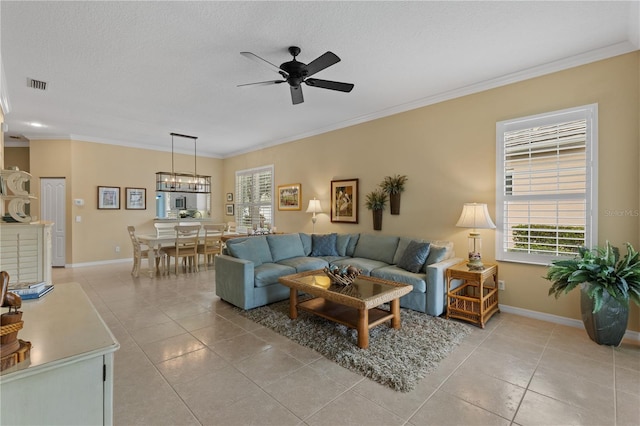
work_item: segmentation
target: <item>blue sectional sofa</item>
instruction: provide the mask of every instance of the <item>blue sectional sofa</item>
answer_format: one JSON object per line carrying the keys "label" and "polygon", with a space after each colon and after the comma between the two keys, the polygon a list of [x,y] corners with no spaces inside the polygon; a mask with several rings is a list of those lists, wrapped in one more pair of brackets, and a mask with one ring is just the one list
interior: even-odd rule
{"label": "blue sectional sofa", "polygon": [[224,254],[217,256],[215,262],[216,294],[222,299],[242,309],[251,309],[288,298],[290,289],[277,282],[281,276],[312,270],[321,269],[330,264],[355,266],[361,269],[363,274],[413,285],[413,291],[400,299],[400,306],[436,316],[444,313],[446,288],[445,269],[464,260],[455,257],[452,242],[420,240],[405,237],[365,234],[315,234],[295,233],[237,238],[227,240]]}

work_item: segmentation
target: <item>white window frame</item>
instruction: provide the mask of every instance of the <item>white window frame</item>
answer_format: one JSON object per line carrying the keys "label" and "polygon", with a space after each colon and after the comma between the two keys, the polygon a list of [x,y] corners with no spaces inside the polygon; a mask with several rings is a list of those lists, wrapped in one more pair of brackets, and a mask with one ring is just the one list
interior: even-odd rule
{"label": "white window frame", "polygon": [[[270,209],[270,217],[264,222],[270,222],[271,226],[275,226],[274,191],[274,165],[268,165],[259,167],[236,171],[235,176],[235,198],[236,202],[234,214],[237,227],[251,227],[254,218],[252,216],[252,223],[248,224],[244,222],[242,215],[245,207],[262,209],[260,208],[266,208]],[[255,177],[265,172],[270,172],[270,184],[271,188],[270,201],[260,201],[244,202],[244,197],[242,196],[239,177],[252,175]]]}
{"label": "white window frame", "polygon": [[598,203],[597,192],[598,180],[597,176],[598,130],[598,104],[592,104],[515,119],[498,122],[496,126],[496,229],[496,260],[533,264],[547,265],[553,260],[573,257],[573,255],[545,254],[508,251],[508,231],[505,225],[506,205],[507,201],[530,201],[541,200],[554,201],[565,199],[566,195],[555,193],[540,195],[525,195],[515,196],[507,193],[506,183],[509,177],[505,171],[505,133],[543,126],[549,126],[582,119],[586,120],[586,139],[585,143],[586,165],[586,186],[584,195],[585,205],[585,246],[592,247],[597,243],[597,224],[598,220],[597,209]]}

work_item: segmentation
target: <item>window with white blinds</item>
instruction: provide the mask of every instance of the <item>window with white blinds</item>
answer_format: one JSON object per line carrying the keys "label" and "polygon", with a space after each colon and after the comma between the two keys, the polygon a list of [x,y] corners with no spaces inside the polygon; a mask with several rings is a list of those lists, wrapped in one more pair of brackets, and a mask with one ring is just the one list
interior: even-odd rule
{"label": "window with white blinds", "polygon": [[497,123],[497,178],[496,211],[497,221],[496,260],[541,264],[546,264],[555,259],[574,256],[581,245],[590,247],[596,242],[597,223],[597,104]]}
{"label": "window with white blinds", "polygon": [[272,165],[258,168],[239,171],[236,172],[236,204],[235,217],[237,226],[245,226],[250,229],[255,225],[261,228],[267,223],[274,225],[273,220],[273,178],[274,170]]}

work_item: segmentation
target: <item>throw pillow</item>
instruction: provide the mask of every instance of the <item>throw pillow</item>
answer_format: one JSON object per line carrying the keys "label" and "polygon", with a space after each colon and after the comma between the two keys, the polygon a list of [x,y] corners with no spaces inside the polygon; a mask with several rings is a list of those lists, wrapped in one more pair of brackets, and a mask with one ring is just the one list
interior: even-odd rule
{"label": "throw pillow", "polygon": [[322,235],[312,234],[312,249],[311,256],[339,256],[336,247],[337,236],[336,232],[331,234],[326,234]]}
{"label": "throw pillow", "polygon": [[408,245],[398,263],[397,266],[410,272],[417,273],[419,272],[426,260],[430,250],[430,243],[420,243],[412,240]]}
{"label": "throw pillow", "polygon": [[439,262],[445,259],[446,252],[447,248],[446,247],[436,246],[432,246],[426,262],[426,265],[428,265]]}

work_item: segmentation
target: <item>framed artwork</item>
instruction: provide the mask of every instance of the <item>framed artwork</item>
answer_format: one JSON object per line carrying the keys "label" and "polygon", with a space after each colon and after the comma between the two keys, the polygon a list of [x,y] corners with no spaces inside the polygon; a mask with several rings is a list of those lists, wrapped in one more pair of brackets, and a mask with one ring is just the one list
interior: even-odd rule
{"label": "framed artwork", "polygon": [[234,204],[226,204],[226,215],[229,216],[233,216],[234,214]]}
{"label": "framed artwork", "polygon": [[116,187],[98,186],[98,209],[120,209],[120,187]]}
{"label": "framed artwork", "polygon": [[331,180],[331,222],[358,223],[358,179],[351,179],[347,180]]}
{"label": "framed artwork", "polygon": [[233,202],[233,193],[226,193],[226,201],[229,202]]}
{"label": "framed artwork", "polygon": [[146,210],[146,188],[138,188],[127,187],[125,190],[125,209],[133,209]]}
{"label": "framed artwork", "polygon": [[282,185],[278,186],[278,210],[301,210],[301,196],[302,198],[301,189],[301,184],[297,183],[293,184]]}

